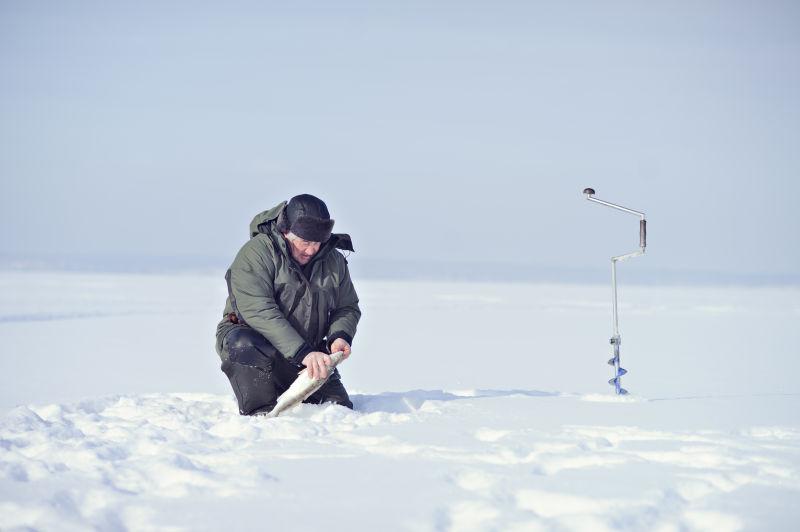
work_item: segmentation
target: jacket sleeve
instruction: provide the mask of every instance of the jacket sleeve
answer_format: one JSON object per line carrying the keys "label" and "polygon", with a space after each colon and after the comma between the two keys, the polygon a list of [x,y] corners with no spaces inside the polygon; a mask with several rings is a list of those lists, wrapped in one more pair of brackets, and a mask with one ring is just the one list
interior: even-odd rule
{"label": "jacket sleeve", "polygon": [[276,267],[273,259],[267,253],[261,254],[252,244],[252,240],[242,248],[231,266],[231,293],[235,299],[238,312],[247,324],[265,337],[285,357],[298,362],[311,350],[302,337],[286,318],[275,299],[273,280]]}
{"label": "jacket sleeve", "polygon": [[346,260],[342,257],[342,265],[343,271],[337,297],[336,308],[331,314],[327,334],[327,345],[329,350],[332,343],[338,338],[342,338],[352,345],[353,339],[361,313],[359,306],[359,300],[356,292],[351,280]]}

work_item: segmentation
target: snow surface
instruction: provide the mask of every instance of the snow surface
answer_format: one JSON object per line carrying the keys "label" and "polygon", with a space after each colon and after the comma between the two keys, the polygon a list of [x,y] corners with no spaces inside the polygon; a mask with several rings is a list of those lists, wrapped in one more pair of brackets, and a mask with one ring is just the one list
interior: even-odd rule
{"label": "snow surface", "polygon": [[800,370],[800,290],[796,287],[627,287],[621,277],[622,363],[631,372],[622,380],[633,395],[616,398],[607,384],[610,328],[609,287],[568,285],[357,282],[364,314],[351,358],[340,368],[357,410],[305,404],[276,420],[240,417],[213,349],[213,334],[224,300],[224,281],[218,277],[4,272],[0,277],[0,530],[265,530],[797,530],[800,523],[800,387],[795,383]]}

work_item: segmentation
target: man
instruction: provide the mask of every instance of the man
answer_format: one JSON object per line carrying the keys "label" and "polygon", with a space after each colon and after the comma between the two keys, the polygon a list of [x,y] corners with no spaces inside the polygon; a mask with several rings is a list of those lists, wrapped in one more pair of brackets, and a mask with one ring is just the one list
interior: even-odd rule
{"label": "man", "polygon": [[[221,369],[229,379],[238,402],[240,414],[247,415],[268,412],[273,408],[279,395],[289,387],[304,366],[313,378],[327,378],[331,361],[329,353],[343,351],[345,360],[350,354],[352,342],[361,313],[356,292],[351,281],[346,259],[337,249],[354,251],[349,234],[331,234],[334,223],[324,202],[312,195],[302,194],[256,216],[250,224],[250,240],[241,248],[226,275],[229,293],[222,322],[218,325],[216,347],[222,361]],[[341,381],[339,371],[335,368],[325,385],[305,401],[319,403],[332,402],[352,408],[352,403]]]}

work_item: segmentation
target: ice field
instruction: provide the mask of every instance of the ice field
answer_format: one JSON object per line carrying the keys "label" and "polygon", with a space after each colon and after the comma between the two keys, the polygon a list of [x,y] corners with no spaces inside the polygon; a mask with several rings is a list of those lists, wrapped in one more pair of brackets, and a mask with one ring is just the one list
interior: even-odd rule
{"label": "ice field", "polygon": [[606,285],[514,284],[355,281],[364,311],[350,359],[339,367],[357,410],[306,404],[277,419],[240,418],[213,348],[214,332],[225,298],[222,276],[2,272],[0,282],[0,530],[436,530],[796,530],[800,525],[800,350],[800,287],[629,286],[620,280],[623,383],[632,395],[616,398],[609,385],[610,288]]}

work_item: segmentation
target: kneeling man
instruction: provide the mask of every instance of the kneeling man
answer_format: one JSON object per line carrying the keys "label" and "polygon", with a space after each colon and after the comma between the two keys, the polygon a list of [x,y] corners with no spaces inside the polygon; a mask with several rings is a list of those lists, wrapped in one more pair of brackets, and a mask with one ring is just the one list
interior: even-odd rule
{"label": "kneeling man", "polygon": [[[256,216],[250,224],[250,240],[241,248],[226,275],[228,294],[223,320],[218,324],[216,347],[222,361],[222,371],[227,375],[237,399],[240,413],[246,415],[268,412],[274,407],[278,396],[289,387],[303,367],[308,368],[311,378],[328,377],[331,360],[329,354],[341,350],[347,359],[361,313],[345,257],[338,250],[354,251],[349,234],[332,234],[333,222],[324,201],[304,193]],[[335,368],[325,385],[305,401],[316,403],[332,402],[352,408],[352,404],[338,372]]]}

